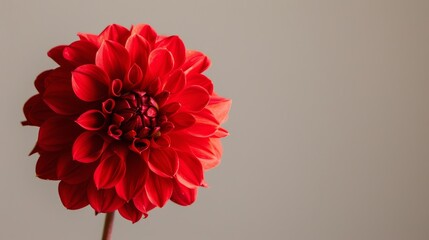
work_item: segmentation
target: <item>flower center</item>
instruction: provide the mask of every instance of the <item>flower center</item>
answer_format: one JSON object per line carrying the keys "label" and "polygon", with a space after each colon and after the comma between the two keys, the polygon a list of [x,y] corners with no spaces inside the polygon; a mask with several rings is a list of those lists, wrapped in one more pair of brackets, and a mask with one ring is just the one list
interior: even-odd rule
{"label": "flower center", "polygon": [[139,152],[140,152],[146,149],[151,139],[158,138],[161,134],[161,124],[167,121],[166,116],[159,111],[159,107],[155,99],[145,92],[129,92],[120,96],[106,100],[103,104],[103,112],[110,114],[110,123],[108,129],[108,135],[115,139],[125,141],[130,143],[130,148]]}

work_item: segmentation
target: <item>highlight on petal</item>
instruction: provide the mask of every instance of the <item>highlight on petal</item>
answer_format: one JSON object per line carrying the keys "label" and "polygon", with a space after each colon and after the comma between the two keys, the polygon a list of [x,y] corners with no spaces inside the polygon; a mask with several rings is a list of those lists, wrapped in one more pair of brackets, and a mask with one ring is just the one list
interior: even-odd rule
{"label": "highlight on petal", "polygon": [[200,187],[204,178],[203,169],[202,165],[198,158],[197,158],[191,153],[183,152],[179,152],[179,169],[177,175],[177,177],[178,181],[187,187],[192,188]]}
{"label": "highlight on petal", "polygon": [[213,136],[216,132],[219,126],[219,123],[212,113],[208,110],[204,109],[198,113],[194,113],[193,115],[195,119],[195,124],[186,129],[187,133],[193,136],[200,137],[209,137]]}
{"label": "highlight on petal", "polygon": [[157,38],[157,34],[153,28],[150,25],[146,24],[138,24],[132,26],[132,31],[131,29],[132,34],[137,34],[141,36],[145,39],[151,44],[154,44]]}
{"label": "highlight on petal", "polygon": [[230,110],[232,101],[229,99],[217,96],[212,96],[207,106],[207,109],[211,111],[220,124],[224,123],[227,119],[228,117],[228,113]]}
{"label": "highlight on petal", "polygon": [[196,73],[192,74],[188,74],[187,77],[187,84],[188,86],[197,85],[203,87],[211,96],[213,93],[213,89],[214,89],[212,81],[206,76],[202,74]]}
{"label": "highlight on petal", "polygon": [[141,68],[136,64],[133,64],[129,70],[125,78],[124,83],[124,89],[126,90],[130,90],[137,86],[141,84],[143,80],[143,72]]}
{"label": "highlight on petal", "polygon": [[179,162],[177,154],[174,150],[169,148],[160,150],[155,148],[151,148],[151,149],[147,151],[149,156],[144,158],[147,158],[148,165],[151,170],[152,171],[161,177],[170,178],[174,176],[177,173],[179,165],[178,167]]}
{"label": "highlight on petal", "polygon": [[78,136],[75,141],[72,148],[72,153],[73,159],[79,162],[86,163],[90,163],[98,160],[101,156],[106,146],[105,142],[102,136],[95,132],[84,132]]}
{"label": "highlight on petal", "polygon": [[170,72],[173,68],[174,64],[174,59],[171,53],[165,48],[157,48],[150,53],[149,58],[149,69],[152,76],[156,77],[160,77],[165,75]]}
{"label": "highlight on petal", "polygon": [[199,86],[192,86],[187,88],[186,88],[175,98],[177,99],[172,99],[172,101],[177,100],[180,104],[181,102],[182,108],[183,108],[187,110],[197,112],[202,110],[208,103],[210,98],[208,92],[203,88]]}
{"label": "highlight on petal", "polygon": [[145,190],[146,190],[149,201],[155,205],[162,208],[170,198],[172,194],[173,190],[173,180],[168,178],[164,178],[157,175],[151,172],[150,172],[147,178],[145,186]]}
{"label": "highlight on petal", "polygon": [[150,50],[150,45],[148,41],[142,36],[137,34],[133,34],[127,41],[125,45],[125,47],[128,51],[130,59],[132,64],[136,64],[143,72],[143,73],[147,71],[148,62],[148,58],[151,48]]}
{"label": "highlight on petal", "polygon": [[76,121],[81,127],[87,130],[94,131],[101,129],[105,125],[106,121],[106,117],[105,116],[101,111],[97,110],[88,110],[79,116]]}
{"label": "highlight on petal", "polygon": [[98,38],[98,39],[101,44],[104,40],[109,40],[120,43],[120,44],[124,45],[126,40],[130,35],[130,31],[126,28],[120,25],[116,24],[112,24],[108,26],[101,32]]}
{"label": "highlight on petal", "polygon": [[184,63],[185,59],[185,48],[184,44],[181,39],[177,36],[173,35],[175,36],[170,36],[165,38],[158,42],[157,41],[156,47],[159,48],[165,48],[169,50],[172,54],[174,58],[174,67],[177,68],[181,66]]}
{"label": "highlight on petal", "polygon": [[145,215],[145,219],[147,216],[147,212],[148,212],[154,208],[157,207],[152,203],[151,203],[147,195],[147,194],[146,190],[144,190],[140,192],[133,198],[133,200],[135,207]]}
{"label": "highlight on petal", "polygon": [[106,72],[110,79],[124,79],[125,74],[127,73],[130,66],[130,60],[128,52],[122,44],[108,40],[103,42],[99,50],[97,51],[95,61],[96,65]]}
{"label": "highlight on petal", "polygon": [[64,206],[68,209],[72,210],[76,210],[84,207],[88,205],[88,200],[86,192],[87,187],[87,183],[86,182],[79,184],[69,184],[63,181],[61,181],[58,186],[58,190],[61,201]]}
{"label": "highlight on petal", "polygon": [[88,102],[95,101],[106,98],[109,93],[109,89],[110,81],[108,77],[104,71],[98,67],[94,65],[89,64],[87,65],[83,65],[75,69],[72,73],[72,85],[74,93],[81,99]]}
{"label": "highlight on petal", "polygon": [[197,51],[189,50],[186,53],[186,58],[185,62],[182,67],[183,71],[187,74],[194,73],[201,73],[207,69],[210,65],[211,63],[208,57],[202,53]]}
{"label": "highlight on petal", "polygon": [[169,92],[171,93],[175,93],[179,92],[183,89],[186,84],[186,77],[184,73],[181,69],[176,69],[178,70],[173,71],[165,81],[165,83],[164,90]]}
{"label": "highlight on petal", "polygon": [[126,202],[118,196],[114,188],[106,189],[97,189],[94,183],[90,182],[87,188],[87,196],[89,203],[94,210],[98,213],[105,213],[112,212],[116,210],[122,206]]}
{"label": "highlight on petal", "polygon": [[189,188],[182,184],[176,181],[174,181],[173,194],[172,192],[171,200],[176,203],[183,206],[187,206],[190,205],[196,200],[197,196],[197,189],[193,188]]}
{"label": "highlight on petal", "polygon": [[121,181],[125,174],[126,170],[126,165],[125,160],[126,156],[122,156],[112,152],[106,152],[101,156],[101,161],[94,173],[94,181],[97,189],[104,189],[113,188],[120,181]]}

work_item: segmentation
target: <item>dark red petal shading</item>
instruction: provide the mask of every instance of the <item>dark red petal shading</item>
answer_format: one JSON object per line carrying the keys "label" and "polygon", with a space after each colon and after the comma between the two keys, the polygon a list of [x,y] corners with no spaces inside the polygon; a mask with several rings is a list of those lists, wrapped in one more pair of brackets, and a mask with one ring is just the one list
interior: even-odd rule
{"label": "dark red petal shading", "polygon": [[41,125],[38,136],[38,145],[41,149],[49,151],[58,151],[71,146],[75,139],[81,132],[80,127],[74,123],[71,119],[63,117],[52,117],[47,120]]}
{"label": "dark red petal shading", "polygon": [[179,158],[179,169],[177,174],[177,178],[179,182],[186,186],[190,188],[195,188],[201,186],[202,182],[204,178],[203,169],[202,165],[198,158],[195,157],[192,153],[182,152],[178,152]]}
{"label": "dark red petal shading", "polygon": [[43,122],[52,117],[56,115],[46,104],[43,100],[41,95],[37,94],[32,97],[24,104],[23,111],[25,116],[27,120],[22,122],[23,125],[30,125],[39,126],[44,123]]}
{"label": "dark red petal shading", "polygon": [[36,170],[36,176],[42,179],[51,180],[59,180],[56,169],[57,169],[58,159],[60,157],[61,153],[55,152],[46,152],[41,154],[36,164],[35,172]]}
{"label": "dark red petal shading", "polygon": [[187,77],[187,84],[188,86],[197,85],[202,87],[207,90],[207,91],[211,96],[213,93],[213,89],[214,89],[212,81],[209,78],[202,74],[196,73],[192,74],[188,74]]}
{"label": "dark red petal shading", "polygon": [[148,167],[144,160],[142,159],[140,155],[134,153],[130,153],[127,157],[126,164],[126,173],[122,180],[118,182],[115,187],[117,194],[123,199],[127,201],[131,200],[138,193],[143,190],[147,174],[148,174]]}
{"label": "dark red petal shading", "polygon": [[133,202],[134,201],[131,201],[126,203],[120,208],[118,210],[121,216],[129,220],[133,223],[137,222],[138,221],[142,218],[143,214],[143,213],[136,208]]}
{"label": "dark red petal shading", "polygon": [[208,57],[202,53],[197,51],[189,50],[186,53],[186,59],[182,67],[183,71],[187,74],[194,73],[201,73],[207,69],[210,65],[211,63]]}
{"label": "dark red petal shading", "polygon": [[148,212],[154,208],[157,207],[149,201],[146,190],[143,190],[134,197],[133,201],[136,208],[145,214],[145,217],[147,217],[147,212]]}
{"label": "dark red petal shading", "polygon": [[163,207],[170,198],[172,194],[173,190],[173,180],[169,178],[164,178],[157,175],[151,172],[150,172],[147,178],[145,186],[145,190],[146,190],[149,201],[155,205],[159,207]]}
{"label": "dark red petal shading", "polygon": [[63,56],[63,50],[68,46],[64,45],[59,45],[49,50],[47,54],[48,56],[61,66],[66,68],[68,69],[72,68],[72,66]]}
{"label": "dark red petal shading", "polygon": [[111,40],[115,42],[117,42],[123,45],[125,44],[125,42],[130,35],[130,31],[126,28],[120,25],[116,24],[111,24],[105,28],[99,36],[98,39],[101,44],[104,40]]}
{"label": "dark red petal shading", "polygon": [[173,69],[174,63],[174,59],[171,53],[165,48],[159,48],[152,51],[149,56],[149,68],[151,75],[149,76],[154,77],[161,77],[168,73]]}
{"label": "dark red petal shading", "polygon": [[118,196],[117,196],[116,192],[114,188],[108,189],[101,189],[97,190],[95,184],[91,182],[88,187],[87,190],[87,195],[89,203],[94,210],[98,213],[105,213],[112,212],[116,210],[122,206],[125,202],[125,201]]}
{"label": "dark red petal shading", "polygon": [[178,101],[182,106],[185,110],[196,112],[200,111],[208,104],[209,100],[209,95],[207,91],[203,88],[199,86],[190,86],[192,87],[185,88],[181,93],[177,94],[176,98],[172,98],[171,101]]}
{"label": "dark red petal shading", "polygon": [[186,78],[184,73],[181,69],[177,69],[170,74],[166,80],[164,88],[164,90],[169,92],[173,94],[179,92],[183,89],[186,84]]}
{"label": "dark red petal shading", "polygon": [[58,190],[61,201],[64,206],[68,209],[72,210],[76,210],[84,207],[88,205],[88,200],[86,192],[87,192],[87,184],[86,182],[79,184],[69,184],[63,181],[61,181],[58,186]]}
{"label": "dark red petal shading", "polygon": [[177,154],[174,150],[169,148],[160,150],[155,148],[151,148],[151,149],[147,151],[149,156],[145,156],[146,160],[148,161],[148,165],[150,169],[151,170],[158,175],[162,177],[170,178],[174,176],[177,172],[178,170],[178,166],[179,162]]}
{"label": "dark red petal shading", "polygon": [[72,43],[68,46],[65,47],[63,51],[63,57],[73,65],[78,66],[86,64],[94,64],[95,62],[95,55],[98,49],[98,47],[92,43],[88,41],[84,41],[80,40]]}
{"label": "dark red petal shading", "polygon": [[99,159],[103,152],[106,146],[105,142],[102,136],[95,132],[84,132],[78,136],[75,141],[72,148],[72,153],[73,159],[79,162],[86,163],[90,163],[95,161]]}
{"label": "dark red petal shading", "polygon": [[72,87],[70,72],[67,72],[60,69],[57,69],[50,74],[45,80],[45,84],[46,88],[43,95],[43,99],[48,106],[54,111],[59,114],[64,115],[73,115],[77,113],[81,112],[88,107],[86,103],[76,97]]}
{"label": "dark red petal shading", "polygon": [[112,188],[124,177],[126,170],[126,165],[125,160],[126,156],[120,156],[115,153],[106,152],[102,156],[101,161],[94,173],[94,181],[97,189],[103,189]]}
{"label": "dark red petal shading", "polygon": [[98,67],[94,65],[89,64],[87,65],[83,65],[75,69],[72,73],[72,87],[75,94],[81,99],[88,102],[95,101],[102,99],[107,97],[109,93],[109,88],[110,82],[109,78],[103,70]]}
{"label": "dark red petal shading", "polygon": [[174,68],[178,68],[179,67],[184,63],[185,59],[185,48],[184,44],[181,39],[177,36],[173,35],[175,36],[170,36],[163,39],[156,44],[156,48],[167,48],[172,54],[174,58]]}
{"label": "dark red petal shading", "polygon": [[101,111],[97,110],[88,110],[79,116],[76,121],[81,127],[87,130],[94,131],[101,129],[105,124],[106,122],[106,118],[104,114]]}
{"label": "dark red petal shading", "polygon": [[58,159],[57,170],[58,178],[65,182],[69,184],[78,184],[86,181],[90,179],[93,174],[94,170],[95,170],[96,164],[83,164],[73,160],[71,153],[67,152],[61,155]]}
{"label": "dark red petal shading", "polygon": [[45,90],[45,79],[55,71],[56,70],[50,69],[52,70],[47,70],[39,74],[36,78],[34,84],[39,93],[43,93]]}
{"label": "dark red petal shading", "polygon": [[150,45],[146,39],[140,35],[136,34],[135,34],[128,38],[128,39],[125,45],[125,47],[128,51],[130,59],[132,64],[136,64],[142,71],[144,73],[146,72],[148,64],[148,58],[150,51]]}
{"label": "dark red petal shading", "polygon": [[111,80],[116,79],[124,79],[125,74],[127,73],[130,66],[130,60],[128,52],[123,45],[119,44],[119,43],[107,40],[103,42],[100,48],[97,52],[95,60],[97,66],[104,70],[110,78]]}
{"label": "dark red petal shading", "polygon": [[209,103],[206,108],[211,111],[220,124],[224,123],[227,119],[228,117],[228,113],[230,110],[232,101],[229,99],[217,96],[211,96]]}
{"label": "dark red petal shading", "polygon": [[185,186],[176,181],[174,183],[173,193],[171,197],[171,200],[176,203],[183,206],[187,206],[190,205],[196,200],[197,196],[197,189],[192,189]]}
{"label": "dark red petal shading", "polygon": [[154,44],[157,38],[157,34],[153,28],[150,25],[146,24],[139,24],[132,26],[132,31],[131,29],[132,34],[137,34],[145,38],[150,44]]}

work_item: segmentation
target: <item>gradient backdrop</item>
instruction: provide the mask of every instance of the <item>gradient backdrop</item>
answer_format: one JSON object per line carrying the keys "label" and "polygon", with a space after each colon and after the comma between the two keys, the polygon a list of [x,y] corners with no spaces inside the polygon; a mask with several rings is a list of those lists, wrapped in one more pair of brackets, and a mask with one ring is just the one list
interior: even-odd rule
{"label": "gradient backdrop", "polygon": [[133,224],[117,217],[113,239],[158,239],[217,240],[221,239],[362,240],[429,240],[429,1],[425,0],[348,0],[208,1],[115,1],[111,0],[61,1],[24,1],[0,0],[1,136],[0,187],[0,239],[10,240],[41,239],[47,240],[100,239],[104,216],[95,217],[92,210],[69,211],[63,208],[57,195],[57,182],[40,181],[35,177],[34,168],[38,156],[27,156],[37,137],[37,128],[19,126],[23,119],[22,104],[34,93],[33,80],[38,73],[55,65],[45,54],[53,46],[74,41],[78,31],[98,33],[111,22],[128,26],[143,22],[149,23],[161,34],[179,34],[188,48],[201,50],[211,57],[213,64],[208,73],[220,94],[233,99],[233,106],[227,127],[232,135],[224,141],[223,164],[206,175],[211,188],[201,190],[196,204],[185,208],[170,203],[163,209],[152,211],[148,219]]}

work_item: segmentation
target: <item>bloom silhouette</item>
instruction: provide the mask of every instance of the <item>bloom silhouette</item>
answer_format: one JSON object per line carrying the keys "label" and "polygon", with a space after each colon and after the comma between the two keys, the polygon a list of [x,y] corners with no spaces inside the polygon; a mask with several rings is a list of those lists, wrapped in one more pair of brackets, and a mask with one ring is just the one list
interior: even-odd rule
{"label": "bloom silhouette", "polygon": [[79,209],[89,205],[98,213],[108,213],[117,210],[126,219],[135,222],[155,207],[163,207],[169,199],[178,204],[185,206],[195,202],[198,187],[205,186],[204,171],[219,165],[222,152],[220,139],[228,134],[220,125],[226,120],[231,103],[228,99],[218,96],[213,90],[212,81],[202,73],[209,67],[210,61],[203,53],[186,49],[179,36],[159,36],[149,24],[134,25],[130,30],[119,25],[109,25],[100,35],[78,33],[80,39],[70,44],[55,47],[48,52],[48,56],[58,63],[60,67],[42,72],[35,80],[35,87],[39,92],[24,104],[24,113],[27,119],[22,124],[40,127],[36,146],[32,152],[40,155],[36,165],[36,173],[39,178],[51,180],[60,180],[58,188],[61,201],[67,209]]}

